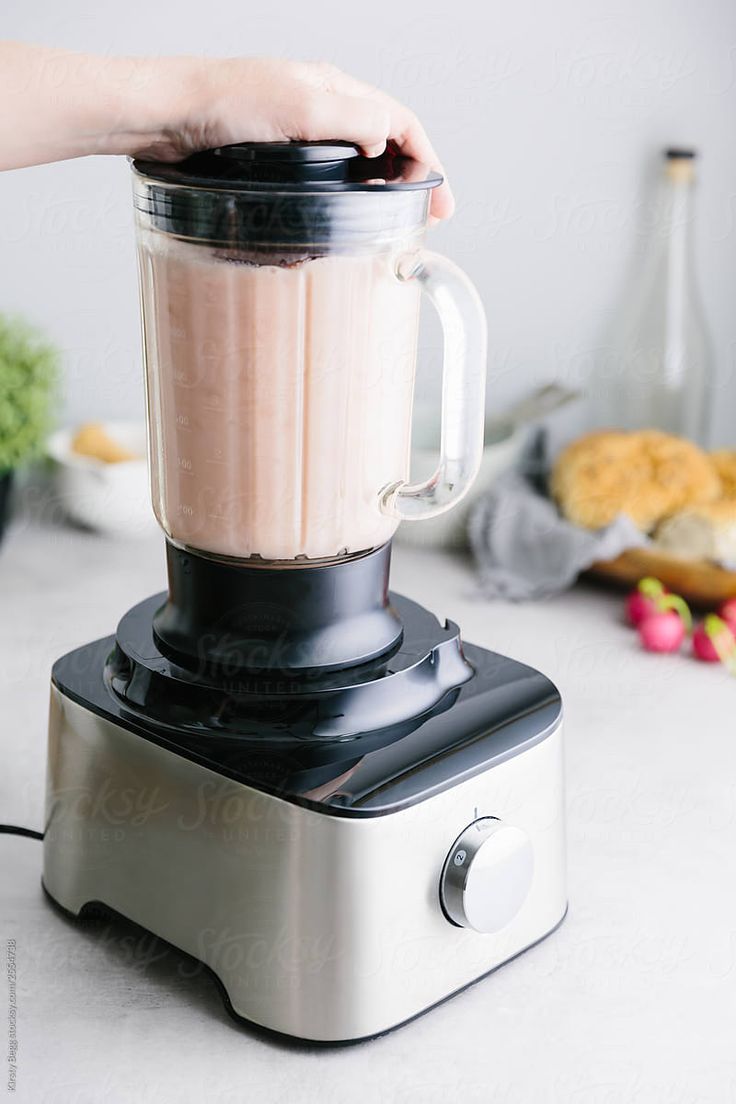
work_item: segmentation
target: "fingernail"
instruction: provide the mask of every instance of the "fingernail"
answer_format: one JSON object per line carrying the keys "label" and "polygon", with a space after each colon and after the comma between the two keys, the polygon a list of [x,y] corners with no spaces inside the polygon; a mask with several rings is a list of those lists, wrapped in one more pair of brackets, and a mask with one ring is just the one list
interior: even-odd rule
{"label": "fingernail", "polygon": [[386,143],[385,141],[364,147],[365,156],[372,159],[381,156],[384,152],[386,148]]}

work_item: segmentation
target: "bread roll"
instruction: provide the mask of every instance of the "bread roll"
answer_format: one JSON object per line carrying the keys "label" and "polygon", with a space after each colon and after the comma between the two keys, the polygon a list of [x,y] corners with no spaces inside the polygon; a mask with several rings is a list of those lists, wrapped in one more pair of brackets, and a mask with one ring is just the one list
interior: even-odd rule
{"label": "bread roll", "polygon": [[714,560],[723,563],[736,563],[736,499],[722,499],[684,510],[663,521],[656,530],[654,541],[656,545],[664,550],[686,558]]}
{"label": "bread roll", "polygon": [[720,481],[714,466],[704,452],[688,440],[653,430],[630,432],[608,430],[586,434],[567,447],[558,458],[551,476],[551,492],[568,519],[585,528],[596,529],[609,525],[621,512],[627,514],[641,530],[650,531],[661,519],[688,506],[713,501],[720,493]]}
{"label": "bread roll", "polygon": [[724,449],[715,451],[710,454],[711,461],[720,479],[722,488],[722,495],[726,498],[736,499],[736,451]]}

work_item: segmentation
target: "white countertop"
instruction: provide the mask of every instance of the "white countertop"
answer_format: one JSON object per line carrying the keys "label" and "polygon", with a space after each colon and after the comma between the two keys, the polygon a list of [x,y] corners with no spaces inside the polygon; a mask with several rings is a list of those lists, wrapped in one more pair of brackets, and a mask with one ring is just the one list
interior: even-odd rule
{"label": "white countertop", "polygon": [[[520,606],[488,602],[478,595],[469,563],[434,552],[396,548],[393,587],[460,623],[466,638],[534,664],[557,681],[566,703],[570,913],[557,933],[484,981],[399,1031],[373,1042],[339,1050],[293,1049],[255,1036],[228,1019],[213,983],[205,976],[188,977],[178,957],[151,939],[140,940],[121,924],[80,928],[53,912],[41,894],[39,842],[0,836],[0,935],[17,943],[18,1100],[46,1104],[298,1102],[408,1104],[620,1104],[726,1104],[736,1091],[736,687],[724,670],[681,658],[642,654],[631,631],[622,625],[620,597],[584,586],[558,599]],[[16,523],[0,551],[0,670],[2,679],[0,821],[42,826],[48,676],[53,659],[67,650],[112,631],[124,609],[164,584],[163,543],[157,534],[127,545],[52,524]],[[7,990],[2,982],[2,1024],[6,1025]]]}

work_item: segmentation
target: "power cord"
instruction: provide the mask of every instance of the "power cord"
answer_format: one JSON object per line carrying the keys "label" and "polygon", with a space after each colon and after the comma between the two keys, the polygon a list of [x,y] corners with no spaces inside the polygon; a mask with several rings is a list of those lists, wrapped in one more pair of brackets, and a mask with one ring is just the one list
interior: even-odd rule
{"label": "power cord", "polygon": [[14,834],[20,836],[41,840],[44,838],[44,833],[29,828],[12,825],[0,824],[0,834]]}

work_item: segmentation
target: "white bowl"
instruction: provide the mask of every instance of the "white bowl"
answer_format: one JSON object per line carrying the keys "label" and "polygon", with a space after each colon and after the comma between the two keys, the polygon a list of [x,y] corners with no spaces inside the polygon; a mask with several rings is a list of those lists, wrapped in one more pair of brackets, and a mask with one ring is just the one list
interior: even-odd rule
{"label": "white bowl", "polygon": [[[526,436],[527,427],[523,425],[504,425],[494,422],[492,429],[489,425],[478,475],[468,491],[458,504],[443,514],[431,519],[401,522],[395,538],[398,543],[414,546],[439,547],[460,549],[467,546],[467,528],[469,516],[475,504],[489,489],[500,474],[514,466],[520,458]],[[436,466],[438,457],[437,447],[431,448],[412,447],[411,460],[411,481],[419,481],[429,477]]]}
{"label": "white bowl", "polygon": [[140,459],[109,463],[75,453],[70,447],[76,431],[66,429],[55,432],[47,442],[47,454],[54,461],[55,469],[54,475],[57,500],[67,517],[83,526],[119,537],[137,537],[151,534],[156,525],[151,505],[146,455],[146,425],[137,421],[113,420],[100,423],[106,433],[123,447],[138,455]]}

